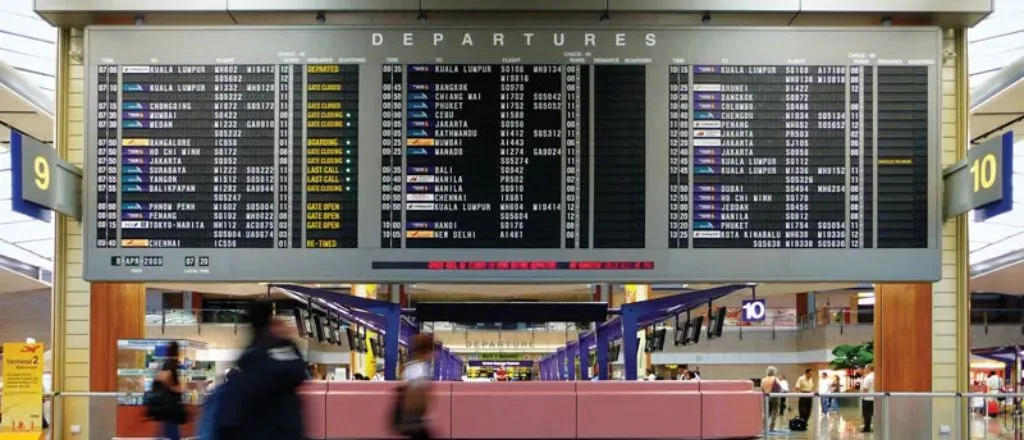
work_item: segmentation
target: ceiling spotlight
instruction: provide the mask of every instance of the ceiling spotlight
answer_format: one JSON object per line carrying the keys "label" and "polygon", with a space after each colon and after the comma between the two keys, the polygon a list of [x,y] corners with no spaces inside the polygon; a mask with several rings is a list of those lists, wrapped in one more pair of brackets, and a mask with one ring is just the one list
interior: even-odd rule
{"label": "ceiling spotlight", "polygon": [[315,19],[316,23],[319,24],[324,24],[326,20],[326,16],[324,12],[322,11],[321,11],[316,14]]}
{"label": "ceiling spotlight", "polygon": [[710,13],[706,12],[702,14],[701,20],[701,24],[709,24],[711,21],[711,17]]}
{"label": "ceiling spotlight", "polygon": [[609,12],[607,10],[603,11],[599,18],[599,22],[605,23],[610,21],[610,16]]}
{"label": "ceiling spotlight", "polygon": [[427,23],[428,21],[427,15],[424,12],[420,11],[417,17],[417,21],[420,23]]}
{"label": "ceiling spotlight", "polygon": [[885,16],[881,18],[881,25],[883,26],[887,26],[887,27],[892,25],[892,18],[888,16]]}
{"label": "ceiling spotlight", "polygon": [[143,25],[145,22],[145,17],[142,15],[137,15],[136,17],[135,15],[134,21],[135,25]]}

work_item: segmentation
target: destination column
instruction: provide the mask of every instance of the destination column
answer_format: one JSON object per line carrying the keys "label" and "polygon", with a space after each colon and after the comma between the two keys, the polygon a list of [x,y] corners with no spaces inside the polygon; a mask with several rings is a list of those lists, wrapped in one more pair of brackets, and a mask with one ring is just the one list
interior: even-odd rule
{"label": "destination column", "polygon": [[445,65],[407,65],[406,98],[407,107],[405,208],[406,212],[406,248],[435,248],[458,247],[491,248],[498,247],[497,202],[500,147],[493,141],[499,137],[499,109],[493,104],[499,93],[499,74],[495,65]]}
{"label": "destination column", "polygon": [[785,177],[782,173],[788,147],[792,144],[785,139],[786,110],[784,78],[776,66],[728,66],[702,65],[693,67],[692,103],[693,109],[693,247],[698,248],[781,248],[785,221]]}
{"label": "destination column", "polygon": [[306,248],[353,248],[357,246],[357,186],[358,164],[357,160],[358,144],[358,65],[330,64],[313,64],[306,67],[306,156],[305,160],[306,214]]}
{"label": "destination column", "polygon": [[257,65],[124,66],[122,105],[122,247],[226,248],[274,246],[274,172],[275,66]]}

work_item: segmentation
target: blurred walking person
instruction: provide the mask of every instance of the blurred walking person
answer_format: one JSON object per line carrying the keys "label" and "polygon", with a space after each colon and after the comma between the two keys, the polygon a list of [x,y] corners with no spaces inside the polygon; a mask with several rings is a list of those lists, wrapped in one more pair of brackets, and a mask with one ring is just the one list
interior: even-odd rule
{"label": "blurred walking person", "polygon": [[179,373],[179,356],[180,352],[178,343],[171,341],[166,348],[166,357],[155,377],[151,389],[146,398],[146,413],[148,417],[159,422],[160,430],[156,437],[168,440],[180,440],[180,425],[186,423],[187,413],[182,402],[182,390]]}
{"label": "blurred walking person", "polygon": [[434,340],[431,334],[419,334],[414,337],[410,347],[411,353],[411,359],[404,367],[403,376],[404,382],[399,388],[396,395],[393,424],[396,431],[406,439],[415,440],[428,440],[432,438],[428,424],[429,398],[432,380],[432,364],[434,353]]}
{"label": "blurred walking person", "polygon": [[308,368],[294,339],[293,330],[273,315],[273,308],[270,302],[254,302],[248,311],[253,334],[252,340],[237,361],[238,373],[234,379],[229,382],[218,411],[218,440],[304,440],[304,425],[301,401],[297,392],[308,376]]}

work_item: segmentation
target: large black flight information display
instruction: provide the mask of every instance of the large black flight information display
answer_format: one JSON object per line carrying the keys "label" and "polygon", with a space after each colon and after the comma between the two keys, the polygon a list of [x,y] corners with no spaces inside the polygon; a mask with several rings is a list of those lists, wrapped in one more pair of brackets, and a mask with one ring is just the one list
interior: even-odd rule
{"label": "large black flight information display", "polygon": [[92,280],[241,281],[492,281],[840,281],[931,280],[939,277],[938,144],[939,33],[933,29],[888,30],[698,29],[593,30],[365,29],[343,28],[213,29],[111,27],[88,30],[87,113],[86,278]]}

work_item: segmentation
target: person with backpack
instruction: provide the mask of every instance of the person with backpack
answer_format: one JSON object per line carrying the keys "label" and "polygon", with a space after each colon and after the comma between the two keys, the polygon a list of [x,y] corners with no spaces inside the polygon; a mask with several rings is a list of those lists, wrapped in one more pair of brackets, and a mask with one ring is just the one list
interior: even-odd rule
{"label": "person with backpack", "polygon": [[178,342],[171,341],[166,347],[166,358],[154,378],[151,390],[145,398],[146,414],[150,419],[158,421],[160,427],[156,437],[168,440],[180,440],[180,425],[185,424],[187,420],[187,413],[182,400],[183,391],[180,380],[179,371],[179,357],[180,351]]}
{"label": "person with backpack", "polygon": [[261,301],[250,304],[249,317],[253,332],[252,341],[245,349],[236,364],[240,371],[228,384],[218,403],[216,422],[218,426],[218,440],[304,440],[304,426],[301,401],[297,390],[306,380],[308,369],[289,327],[281,320],[273,316],[273,307],[270,302]]}
{"label": "person with backpack", "polygon": [[214,388],[205,401],[204,401],[198,429],[198,436],[199,440],[218,440],[221,438],[219,434],[219,427],[217,422],[220,403],[230,384],[237,374],[237,370],[233,368],[226,371],[224,379],[224,383]]}
{"label": "person with backpack", "polygon": [[[784,391],[779,381],[777,368],[773,366],[769,366],[766,370],[766,376],[761,381],[761,389],[763,393],[768,394],[780,393]],[[783,397],[769,397],[769,407],[768,412],[765,416],[769,418],[769,429],[774,430],[778,419],[781,414]]]}

